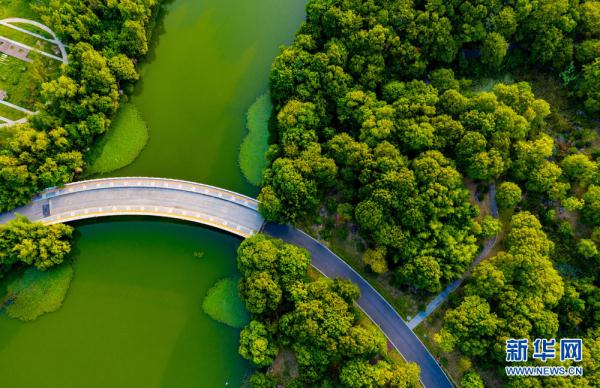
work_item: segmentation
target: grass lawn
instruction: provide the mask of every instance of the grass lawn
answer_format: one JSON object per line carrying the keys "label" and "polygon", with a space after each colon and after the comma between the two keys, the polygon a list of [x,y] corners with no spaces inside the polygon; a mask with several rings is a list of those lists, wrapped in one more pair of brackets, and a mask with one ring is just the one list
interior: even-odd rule
{"label": "grass lawn", "polygon": [[35,3],[35,2],[23,0],[0,0],[0,18],[2,19],[10,17],[19,17],[31,19],[37,19],[35,14],[30,7],[30,3]]}
{"label": "grass lawn", "polygon": [[56,311],[61,307],[71,281],[73,274],[73,267],[69,264],[63,264],[43,272],[34,268],[29,268],[23,272],[22,276],[12,281],[7,287],[6,295],[4,300],[7,316],[25,321],[30,321],[45,313]]}
{"label": "grass lawn", "polygon": [[105,135],[95,142],[88,154],[86,175],[102,174],[117,170],[126,166],[133,162],[144,148],[149,138],[148,128],[136,106],[128,103],[122,105],[119,111],[115,117],[109,130]]}
{"label": "grass lawn", "polygon": [[265,168],[266,164],[265,154],[268,148],[269,131],[268,126],[272,108],[269,94],[267,93],[258,98],[255,102],[249,109],[247,115],[247,127],[249,132],[243,141],[240,149],[239,158],[240,167],[246,179],[254,185],[259,186],[261,181],[262,170]]}
{"label": "grass lawn", "polygon": [[15,132],[14,127],[16,126],[8,127],[10,126],[6,126],[4,127],[0,127],[0,147],[9,139],[13,136]]}
{"label": "grass lawn", "polygon": [[[0,25],[0,36],[1,36],[43,51],[52,54],[58,50],[58,46],[45,40],[36,37],[26,33],[9,27],[4,25]],[[17,27],[25,29],[23,26],[30,26],[25,24],[19,23],[13,24]],[[43,36],[47,35],[40,31],[35,30],[34,32],[38,34]],[[32,28],[27,29],[32,31]]]}
{"label": "grass lawn", "polygon": [[[4,54],[0,54],[0,89],[8,92],[5,100],[33,111],[40,99],[41,83],[57,78],[60,73],[60,62],[31,51],[28,56],[34,62],[28,63]],[[30,4],[35,4],[35,1],[15,0],[0,0],[0,19],[11,17],[19,17],[41,21],[30,8]],[[0,26],[0,35],[52,53],[54,45],[26,34],[4,26]],[[19,24],[18,26],[39,32],[37,28]],[[14,117],[4,116],[10,118]]]}
{"label": "grass lawn", "polygon": [[241,328],[248,324],[250,317],[239,294],[237,280],[232,278],[227,278],[219,281],[209,290],[203,302],[202,307],[205,313],[215,320],[226,324],[235,328]]}
{"label": "grass lawn", "polygon": [[[12,120],[16,120],[20,119],[26,115],[24,113],[7,106],[0,104],[0,116]],[[4,123],[5,122],[0,122],[0,123]]]}
{"label": "grass lawn", "polygon": [[0,90],[7,91],[7,96],[5,100],[30,110],[35,111],[35,104],[40,101],[41,83],[57,78],[60,73],[60,62],[33,52],[30,52],[29,56],[34,62],[28,63],[4,54],[0,54]]}

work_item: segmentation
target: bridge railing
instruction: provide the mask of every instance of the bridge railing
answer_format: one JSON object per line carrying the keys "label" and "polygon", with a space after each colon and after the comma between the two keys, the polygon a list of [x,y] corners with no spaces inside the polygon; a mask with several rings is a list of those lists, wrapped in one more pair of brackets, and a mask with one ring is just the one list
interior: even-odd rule
{"label": "bridge railing", "polygon": [[257,211],[259,202],[255,199],[229,190],[209,185],[181,180],[164,178],[144,177],[116,177],[90,180],[70,183],[60,187],[54,187],[46,189],[35,198],[34,201],[52,198],[61,195],[71,194],[76,192],[116,188],[127,188],[144,187],[162,189],[187,191],[206,195],[226,200],[252,209]]}

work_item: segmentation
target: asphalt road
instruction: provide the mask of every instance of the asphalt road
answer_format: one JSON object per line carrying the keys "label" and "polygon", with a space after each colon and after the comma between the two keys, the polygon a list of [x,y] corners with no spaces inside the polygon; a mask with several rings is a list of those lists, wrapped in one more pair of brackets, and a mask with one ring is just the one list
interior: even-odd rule
{"label": "asphalt road", "polygon": [[339,257],[319,242],[303,232],[288,225],[264,224],[258,210],[258,202],[251,198],[226,190],[198,183],[158,178],[110,178],[78,182],[44,191],[29,204],[14,211],[0,214],[0,225],[15,217],[15,211],[31,219],[49,224],[111,215],[142,214],[183,219],[213,226],[247,238],[260,230],[272,236],[307,249],[312,254],[312,265],[327,277],[348,279],[359,286],[361,293],[358,305],[381,329],[388,339],[406,360],[417,363],[421,369],[421,380],[426,388],[454,387],[438,363],[391,305],[365,280]]}
{"label": "asphalt road", "polygon": [[263,232],[271,236],[292,244],[306,248],[312,254],[312,265],[326,276],[332,278],[341,278],[348,279],[359,286],[362,295],[358,301],[359,307],[380,327],[388,339],[403,356],[408,361],[417,363],[421,369],[421,380],[426,388],[438,388],[453,387],[453,385],[433,356],[389,303],[364,279],[339,257],[319,242],[303,232],[288,225],[281,225],[268,223],[263,227]]}

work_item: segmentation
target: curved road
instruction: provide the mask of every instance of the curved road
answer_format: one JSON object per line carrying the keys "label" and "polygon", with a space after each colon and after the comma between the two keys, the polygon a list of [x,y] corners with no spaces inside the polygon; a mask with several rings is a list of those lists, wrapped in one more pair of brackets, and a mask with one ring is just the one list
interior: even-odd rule
{"label": "curved road", "polygon": [[159,178],[107,178],[73,183],[44,191],[29,204],[11,212],[0,214],[0,225],[15,217],[14,213],[20,213],[33,220],[50,224],[61,223],[90,218],[119,215],[146,215],[186,220],[214,227],[242,237],[247,237],[261,231],[292,244],[306,248],[312,254],[312,265],[326,276],[333,278],[346,278],[358,285],[362,293],[358,305],[381,329],[389,340],[407,361],[415,362],[421,367],[421,380],[426,388],[452,388],[452,384],[432,355],[399,315],[372,286],[340,258],[320,243],[301,231],[288,225],[265,224],[258,211],[258,202],[254,199],[220,188],[191,182]]}
{"label": "curved road", "polygon": [[291,244],[306,248],[312,255],[311,264],[324,275],[330,278],[341,278],[348,279],[359,286],[361,293],[358,304],[365,314],[380,327],[388,339],[407,361],[418,363],[421,369],[421,381],[426,388],[450,388],[454,386],[430,352],[404,321],[392,306],[361,276],[339,257],[322,244],[305,233],[288,225],[280,225],[268,223],[263,227],[263,232]]}

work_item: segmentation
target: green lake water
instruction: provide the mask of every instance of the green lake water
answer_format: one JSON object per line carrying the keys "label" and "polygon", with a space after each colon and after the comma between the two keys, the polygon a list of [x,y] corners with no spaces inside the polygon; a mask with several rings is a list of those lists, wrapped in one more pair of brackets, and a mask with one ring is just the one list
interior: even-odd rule
{"label": "green lake water", "polygon": [[[73,256],[75,275],[63,307],[57,312],[45,315],[30,324],[0,316],[0,366],[1,386],[10,388],[163,387],[238,387],[253,368],[237,354],[239,331],[212,320],[202,312],[201,303],[208,289],[222,278],[236,276],[235,252],[240,240],[225,234],[195,225],[148,218],[118,218],[76,223],[77,234]],[[132,101],[141,111],[149,127],[150,141],[138,159],[131,165],[113,174],[117,176],[157,176],[191,180],[219,186],[253,196],[258,191],[245,181],[238,167],[238,150],[245,133],[245,112],[255,99],[267,89],[270,65],[280,45],[290,42],[304,16],[304,0],[256,0],[179,0],[171,3],[156,32],[152,50],[142,69],[143,78]],[[193,252],[205,252],[202,258],[195,257]]]}
{"label": "green lake water", "polygon": [[282,44],[289,43],[304,17],[304,0],[183,0],[171,5],[155,47],[147,63],[141,70],[142,78],[138,85],[138,92],[131,101],[139,108],[150,129],[150,139],[145,149],[134,163],[112,174],[120,176],[165,176],[208,183],[254,196],[257,190],[247,183],[240,172],[238,161],[239,147],[245,135],[246,112],[255,99],[267,90],[270,67]]}
{"label": "green lake water", "polygon": [[[59,311],[41,316],[30,324],[4,317],[0,319],[0,374],[3,387],[17,388],[52,387],[204,387],[237,386],[251,368],[237,353],[239,331],[212,320],[201,309],[202,298],[214,283],[225,277],[235,276],[235,250],[239,241],[224,234],[186,224],[130,218],[110,221],[77,223],[74,277],[63,306]],[[198,251],[205,252],[201,259],[193,255]]]}

